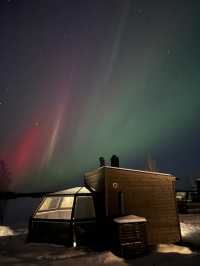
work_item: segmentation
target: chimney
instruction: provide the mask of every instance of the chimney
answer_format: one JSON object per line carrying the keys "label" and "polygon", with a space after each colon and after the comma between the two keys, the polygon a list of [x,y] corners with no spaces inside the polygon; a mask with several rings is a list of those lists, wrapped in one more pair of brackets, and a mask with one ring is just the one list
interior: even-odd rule
{"label": "chimney", "polygon": [[99,157],[99,159],[100,167],[105,166],[105,161],[104,157]]}
{"label": "chimney", "polygon": [[119,157],[118,157],[115,155],[114,154],[111,158],[111,166],[114,167],[119,167]]}

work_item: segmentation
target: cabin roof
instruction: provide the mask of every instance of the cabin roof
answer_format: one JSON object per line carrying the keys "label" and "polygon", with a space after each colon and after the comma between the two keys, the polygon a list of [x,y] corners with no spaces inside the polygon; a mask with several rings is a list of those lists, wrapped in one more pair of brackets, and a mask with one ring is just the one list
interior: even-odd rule
{"label": "cabin roof", "polygon": [[[98,170],[103,169],[108,169],[119,170],[128,171],[135,172],[144,173],[158,175],[164,175],[170,177],[175,177],[172,175],[167,173],[157,172],[142,170],[132,169],[126,168],[116,167],[108,166],[105,166],[101,167],[97,168],[99,169],[94,170],[94,171]],[[88,171],[90,172],[85,173],[85,176],[90,175],[93,171]]]}

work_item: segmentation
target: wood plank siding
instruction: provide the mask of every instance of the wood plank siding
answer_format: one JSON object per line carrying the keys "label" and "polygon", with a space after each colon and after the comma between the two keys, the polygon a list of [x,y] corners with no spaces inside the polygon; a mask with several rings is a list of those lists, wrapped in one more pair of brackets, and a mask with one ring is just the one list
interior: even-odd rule
{"label": "wood plank siding", "polygon": [[127,169],[110,167],[106,166],[85,174],[85,184],[94,191],[100,192],[103,196],[105,200],[103,201],[101,206],[105,211],[106,217],[116,217],[122,215],[129,215],[131,214],[145,217],[147,221],[148,244],[169,243],[180,241],[180,228],[175,197],[175,178],[171,175],[160,173]]}

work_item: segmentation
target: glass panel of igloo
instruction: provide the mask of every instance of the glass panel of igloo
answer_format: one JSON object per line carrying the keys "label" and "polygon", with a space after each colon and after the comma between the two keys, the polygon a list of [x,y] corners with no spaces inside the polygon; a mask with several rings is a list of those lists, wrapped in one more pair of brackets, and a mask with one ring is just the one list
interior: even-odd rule
{"label": "glass panel of igloo", "polygon": [[95,218],[95,210],[93,202],[93,200],[92,196],[77,196],[76,200],[75,209],[74,218],[76,219],[80,219]]}
{"label": "glass panel of igloo", "polygon": [[[43,219],[52,219],[69,220],[71,219],[72,209],[74,197],[47,197],[43,202],[36,213],[34,217],[34,218]],[[62,206],[63,203],[63,208],[58,207],[60,206],[62,207]]]}

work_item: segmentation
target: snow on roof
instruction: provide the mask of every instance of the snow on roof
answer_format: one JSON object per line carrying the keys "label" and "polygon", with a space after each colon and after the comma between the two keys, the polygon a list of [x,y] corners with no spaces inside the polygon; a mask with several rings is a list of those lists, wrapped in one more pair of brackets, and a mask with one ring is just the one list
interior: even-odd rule
{"label": "snow on roof", "polygon": [[173,175],[167,173],[157,172],[150,171],[146,170],[142,170],[132,169],[117,167],[107,166],[104,166],[100,167],[92,171],[90,171],[86,173],[85,172],[85,176],[89,175],[93,172],[97,171],[101,169],[107,169],[105,168],[109,169],[118,170],[128,171],[135,172],[144,173],[157,175],[159,175],[157,176],[162,175],[175,178]]}
{"label": "snow on roof", "polygon": [[129,216],[125,216],[119,217],[114,219],[114,222],[119,223],[123,223],[121,224],[126,223],[142,222],[147,222],[146,218],[134,215],[127,215]]}
{"label": "snow on roof", "polygon": [[73,187],[75,188],[71,188],[64,190],[55,192],[48,195],[48,196],[51,195],[67,195],[82,194],[91,194],[91,191],[89,190],[85,187]]}
{"label": "snow on roof", "polygon": [[130,169],[126,168],[116,167],[108,166],[104,166],[105,168],[118,169],[127,171],[138,172],[153,174],[162,175],[171,176],[171,174],[159,172],[157,172],[145,170]]}

